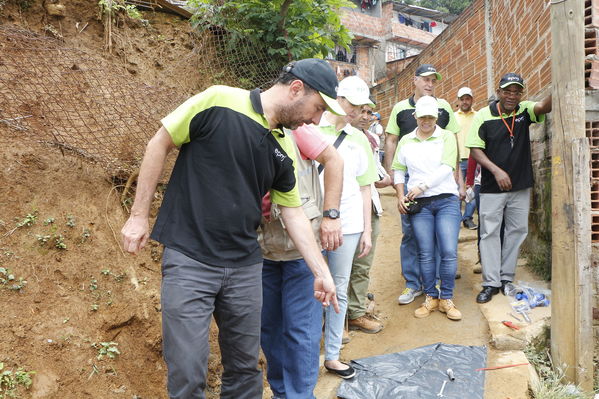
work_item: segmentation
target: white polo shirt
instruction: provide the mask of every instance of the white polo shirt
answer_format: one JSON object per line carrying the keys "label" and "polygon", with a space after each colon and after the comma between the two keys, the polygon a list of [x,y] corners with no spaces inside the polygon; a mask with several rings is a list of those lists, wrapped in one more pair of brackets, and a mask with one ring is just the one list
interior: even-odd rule
{"label": "white polo shirt", "polygon": [[[446,193],[458,195],[457,184],[452,173],[445,174],[441,180],[438,179],[440,168],[450,167],[452,171],[455,170],[457,159],[457,150],[455,134],[436,126],[432,136],[425,140],[418,138],[416,134],[417,129],[401,138],[398,144],[392,166],[394,170],[409,174],[408,191],[422,183],[430,187],[418,197],[428,197]],[[396,181],[397,184],[404,181]]]}
{"label": "white polo shirt", "polygon": [[[344,161],[343,176],[343,186],[340,204],[340,210],[343,234],[352,234],[364,232],[363,200],[360,189],[361,185],[369,185],[378,179],[376,168],[368,139],[359,131],[348,124],[342,129],[348,134],[337,149]],[[333,145],[338,135],[335,126],[331,124],[323,117],[318,127],[327,141]],[[324,173],[320,173],[320,179],[324,191]]]}

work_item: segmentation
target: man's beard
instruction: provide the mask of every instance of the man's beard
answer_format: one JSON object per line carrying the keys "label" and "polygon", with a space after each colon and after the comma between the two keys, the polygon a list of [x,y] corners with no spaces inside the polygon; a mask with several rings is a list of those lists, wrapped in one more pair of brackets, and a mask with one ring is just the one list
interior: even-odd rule
{"label": "man's beard", "polygon": [[310,120],[304,120],[299,118],[297,111],[302,109],[305,102],[304,97],[289,105],[279,105],[276,112],[277,117],[278,125],[292,130],[297,128],[305,123],[309,124],[313,122]]}

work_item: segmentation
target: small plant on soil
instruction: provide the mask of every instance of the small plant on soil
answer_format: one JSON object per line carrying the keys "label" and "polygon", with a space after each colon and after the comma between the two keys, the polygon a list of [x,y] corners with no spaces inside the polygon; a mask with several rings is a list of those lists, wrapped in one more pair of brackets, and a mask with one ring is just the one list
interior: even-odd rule
{"label": "small plant on soil", "polygon": [[76,220],[74,216],[72,215],[67,215],[67,220],[66,224],[67,226],[72,228],[75,227],[76,223]]}
{"label": "small plant on soil", "polygon": [[0,362],[0,399],[14,398],[18,398],[18,388],[21,387],[28,390],[32,384],[31,376],[36,373],[33,371],[26,371],[22,368],[18,368],[16,371],[10,370],[4,370],[4,364]]}
{"label": "small plant on soil", "polygon": [[99,343],[93,343],[91,346],[97,350],[97,359],[100,360],[106,356],[111,359],[115,359],[120,353],[117,347],[119,343],[113,342],[101,342]]}
{"label": "small plant on soil", "polygon": [[40,245],[40,246],[44,246],[51,240],[52,236],[50,235],[44,235],[36,234],[36,238]]}
{"label": "small plant on soil", "polygon": [[67,245],[64,241],[64,237],[58,233],[58,235],[54,234],[50,235],[44,234],[36,234],[36,240],[38,241],[39,245],[43,247],[50,242],[52,242],[54,247],[59,250],[67,250]]}
{"label": "small plant on soil", "polygon": [[62,250],[66,250],[67,248],[67,246],[65,242],[64,243],[64,238],[63,236],[59,234],[60,235],[54,236],[54,247],[57,249]]}
{"label": "small plant on soil", "polygon": [[33,211],[35,212],[29,213],[24,217],[24,218],[17,222],[17,227],[30,227],[34,225],[37,219],[37,211]]}
{"label": "small plant on soil", "polygon": [[89,229],[85,228],[84,228],[82,232],[81,239],[81,243],[83,243],[87,241],[91,236],[91,232]]}
{"label": "small plant on soil", "polygon": [[55,218],[54,217],[50,217],[46,219],[45,219],[43,223],[44,226],[47,226],[54,223],[55,222]]}
{"label": "small plant on soil", "polygon": [[23,289],[27,283],[22,277],[18,278],[8,269],[0,266],[0,285],[4,286],[8,289],[17,291]]}
{"label": "small plant on soil", "polygon": [[101,274],[105,276],[112,276],[116,282],[122,282],[126,276],[126,273],[122,272],[124,273],[117,274],[113,273],[110,269],[103,269],[102,271],[101,269]]}

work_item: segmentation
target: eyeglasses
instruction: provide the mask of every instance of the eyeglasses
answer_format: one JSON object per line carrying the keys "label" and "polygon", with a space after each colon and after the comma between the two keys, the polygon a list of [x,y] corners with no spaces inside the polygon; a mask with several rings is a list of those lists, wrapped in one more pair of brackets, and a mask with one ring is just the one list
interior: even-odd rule
{"label": "eyeglasses", "polygon": [[504,95],[519,97],[523,95],[523,91],[514,91],[502,89],[501,90]]}

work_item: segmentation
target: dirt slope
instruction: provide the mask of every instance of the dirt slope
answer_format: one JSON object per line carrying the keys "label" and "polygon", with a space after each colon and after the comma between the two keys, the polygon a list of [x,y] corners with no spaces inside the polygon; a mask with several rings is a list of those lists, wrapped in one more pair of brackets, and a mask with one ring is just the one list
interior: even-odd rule
{"label": "dirt slope", "polygon": [[[137,257],[123,254],[119,247],[120,229],[127,216],[119,204],[121,190],[100,167],[69,156],[64,157],[59,150],[24,139],[19,132],[0,122],[0,269],[0,301],[2,305],[0,355],[5,370],[16,370],[20,367],[35,373],[31,390],[16,389],[19,397],[46,398],[165,398],[165,367],[161,357],[160,308],[159,296],[160,276],[160,248],[154,244]],[[193,46],[188,23],[176,16],[159,13],[143,13],[150,23],[122,22],[114,32],[115,47],[112,56],[103,52],[103,24],[98,18],[97,1],[76,0],[65,2],[65,17],[47,15],[41,1],[9,0],[0,2],[0,23],[17,25],[35,32],[60,38],[67,46],[94,51],[122,68],[122,73],[141,83],[175,87],[183,94],[192,94],[201,85],[200,78],[187,61]],[[116,343],[120,354],[114,359],[104,356],[99,360],[101,343]],[[218,377],[213,372],[209,379],[210,391],[218,390]],[[220,365],[216,354],[211,360],[211,370],[218,372]],[[8,289],[21,279],[27,280],[20,289]],[[11,273],[16,280],[3,282]]]}

